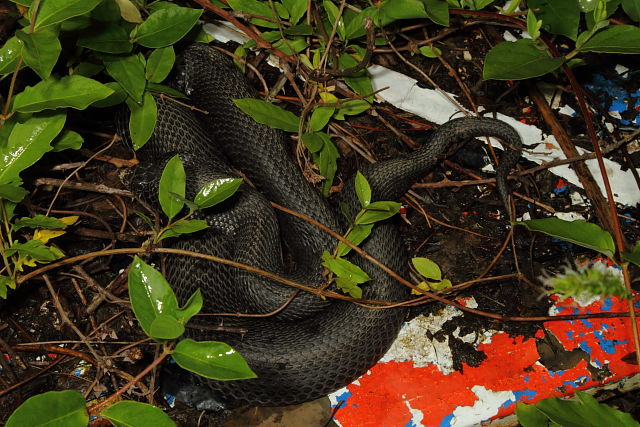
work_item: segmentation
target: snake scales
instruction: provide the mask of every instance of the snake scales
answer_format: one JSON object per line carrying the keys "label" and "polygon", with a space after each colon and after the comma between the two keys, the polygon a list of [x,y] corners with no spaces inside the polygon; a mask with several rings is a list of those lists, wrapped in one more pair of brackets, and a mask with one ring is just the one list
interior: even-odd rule
{"label": "snake scales", "polygon": [[[214,178],[237,176],[232,167],[243,172],[258,189],[243,183],[236,195],[203,215],[211,227],[203,232],[174,240],[171,246],[233,259],[315,287],[323,283],[320,257],[323,251],[335,249],[336,242],[317,227],[290,215],[276,214],[268,201],[273,201],[306,215],[335,230],[345,231],[340,217],[303,177],[292,160],[284,132],[256,123],[233,104],[233,99],[257,96],[239,69],[223,54],[209,46],[197,44],[187,48],[183,55],[179,83],[195,105],[210,114],[200,114],[158,97],[158,122],[151,141],[139,153],[149,161],[135,168],[128,180],[133,191],[140,196],[150,194],[167,159],[179,153],[188,176],[187,195],[193,197],[200,186]],[[257,318],[224,318],[224,326],[246,328],[244,335],[225,332],[190,332],[194,338],[220,340],[228,343],[243,355],[259,378],[249,380],[224,382],[203,380],[213,393],[240,404],[271,406],[293,404],[318,398],[351,382],[377,362],[396,337],[406,313],[404,309],[372,310],[342,301],[326,301],[302,291],[276,316]],[[503,201],[507,198],[506,174],[516,163],[521,142],[516,130],[504,123],[490,118],[463,118],[450,121],[441,126],[422,149],[402,157],[366,166],[362,171],[372,187],[373,200],[395,200],[404,194],[412,184],[428,172],[451,144],[475,136],[496,136],[511,145],[502,157],[498,173],[498,187]],[[278,308],[292,296],[293,289],[246,271],[187,257],[174,257],[168,260],[167,277],[182,302],[199,287],[205,300],[204,312],[230,312],[267,313]],[[363,245],[363,249],[401,275],[407,277],[407,256],[398,232],[390,220],[378,225]],[[408,297],[407,289],[372,264],[354,258],[373,280],[363,286],[363,298],[401,302]],[[356,213],[359,207],[351,181],[339,197]],[[283,247],[290,259],[283,263]]]}

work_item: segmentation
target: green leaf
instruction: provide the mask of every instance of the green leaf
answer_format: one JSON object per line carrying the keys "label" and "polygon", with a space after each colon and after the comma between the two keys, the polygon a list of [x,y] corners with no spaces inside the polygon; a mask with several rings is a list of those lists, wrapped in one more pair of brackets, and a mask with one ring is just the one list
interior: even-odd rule
{"label": "green leaf", "polygon": [[441,271],[438,265],[430,259],[422,257],[415,257],[411,260],[414,267],[418,272],[419,274],[428,279],[436,281],[442,281],[442,276]]}
{"label": "green leaf", "polygon": [[204,10],[185,7],[172,7],[158,10],[154,12],[141,24],[137,28],[132,35],[137,43],[143,46],[151,48],[160,48],[174,44],[185,36],[192,28],[196,23]]}
{"label": "green leaf", "polygon": [[380,6],[379,11],[381,18],[385,21],[400,19],[427,18],[429,17],[425,11],[424,4],[419,0],[384,0]]}
{"label": "green leaf", "polygon": [[[228,3],[233,9],[233,10],[240,11],[260,16],[276,19],[268,3],[255,0],[229,0]],[[269,28],[278,28],[278,23],[267,21],[253,17],[250,22],[257,25]]]}
{"label": "green leaf", "polygon": [[615,251],[615,245],[613,239],[609,233],[598,226],[594,224],[579,220],[571,221],[567,221],[552,217],[550,218],[524,221],[520,222],[513,222],[514,225],[524,225],[528,230],[542,232],[549,235],[602,253],[608,257],[613,258]]}
{"label": "green leaf", "polygon": [[597,33],[580,48],[580,51],[591,52],[629,54],[635,54],[640,53],[640,28],[629,25],[613,25]]}
{"label": "green leaf", "polygon": [[313,131],[319,131],[325,127],[329,121],[335,110],[335,106],[316,106],[313,111],[309,123],[310,126]]}
{"label": "green leaf", "polygon": [[89,419],[84,398],[81,393],[74,390],[66,390],[64,391],[51,391],[31,397],[21,404],[8,419],[4,427],[46,427],[87,427]]}
{"label": "green leaf", "polygon": [[203,306],[203,298],[200,289],[197,289],[189,298],[182,308],[177,309],[177,319],[180,323],[185,324],[189,321],[192,317],[200,312]]}
{"label": "green leaf", "polygon": [[449,26],[449,8],[445,0],[422,0],[426,14],[433,22],[442,26]]}
{"label": "green leaf", "polygon": [[108,82],[103,85],[114,91],[113,93],[107,97],[101,100],[94,102],[91,106],[101,108],[117,105],[125,101],[128,95],[119,83],[115,82]]}
{"label": "green leaf", "polygon": [[104,0],[95,8],[94,8],[90,15],[92,20],[100,22],[121,22],[121,17],[120,8],[115,0]]}
{"label": "green leaf", "polygon": [[147,60],[145,76],[148,81],[155,83],[160,83],[167,77],[173,67],[176,58],[173,46],[168,46],[163,48],[157,49],[152,52]]}
{"label": "green leaf", "polygon": [[175,427],[176,425],[167,414],[163,412],[160,408],[144,403],[132,401],[121,401],[114,404],[101,412],[100,416],[106,418],[116,427],[142,427],[146,426],[161,427]]}
{"label": "green leaf", "polygon": [[[98,5],[103,0],[45,0],[40,2],[36,19],[35,30],[40,30],[46,27],[57,24],[63,21],[73,17],[86,14]],[[32,9],[29,14],[32,14]]]}
{"label": "green leaf", "polygon": [[203,186],[194,199],[194,201],[200,209],[205,209],[213,206],[225,200],[234,194],[242,183],[242,178],[220,178],[212,181]]}
{"label": "green leaf", "polygon": [[533,405],[518,402],[516,408],[516,413],[519,423],[524,427],[533,427],[548,426],[548,418]]}
{"label": "green leaf", "polygon": [[336,277],[335,281],[337,288],[355,298],[362,298],[362,289],[354,282],[348,278],[342,277]]}
{"label": "green leaf", "polygon": [[328,196],[337,170],[337,160],[340,156],[338,151],[328,135],[325,133],[319,132],[317,133],[324,141],[322,149],[314,159],[316,162],[321,174],[324,176],[325,180],[322,187],[322,192],[325,197]]}
{"label": "green leaf", "polygon": [[74,69],[72,74],[77,74],[86,77],[90,77],[94,76],[103,70],[104,66],[101,64],[97,64],[90,62],[85,62],[83,61]]}
{"label": "green leaf", "polygon": [[12,202],[18,203],[22,201],[29,192],[23,188],[16,184],[0,184],[0,197],[8,200]]}
{"label": "green leaf", "polygon": [[297,24],[307,11],[307,4],[306,0],[282,0],[282,2],[288,11],[290,16],[289,22],[293,24]]}
{"label": "green leaf", "polygon": [[149,328],[149,335],[156,340],[170,340],[178,338],[184,333],[185,329],[183,325],[174,317],[170,315],[161,313],[154,318]]}
{"label": "green leaf", "polygon": [[88,15],[80,15],[82,16],[77,16],[64,21],[59,25],[60,32],[79,32],[89,27],[93,23]]}
{"label": "green leaf", "polygon": [[621,258],[626,261],[633,263],[638,266],[640,266],[640,241],[638,242],[637,242],[632,252],[621,252]]}
{"label": "green leaf", "polygon": [[8,288],[14,289],[16,288],[16,284],[14,280],[7,276],[4,276],[0,275],[0,298],[6,299],[7,298]]}
{"label": "green leaf", "polygon": [[170,221],[183,209],[184,203],[172,196],[171,192],[183,197],[185,196],[186,186],[186,174],[182,163],[178,155],[174,155],[167,163],[164,168],[159,184],[159,201],[163,211]]}
{"label": "green leaf", "polygon": [[56,152],[62,151],[68,149],[72,149],[76,150],[81,148],[84,141],[83,137],[75,131],[65,130],[56,137],[52,143],[53,151]]}
{"label": "green leaf", "polygon": [[233,99],[236,106],[259,123],[264,124],[273,128],[281,129],[290,132],[298,132],[299,117],[292,113],[276,105],[259,99],[251,98]]}
{"label": "green leaf", "polygon": [[311,153],[316,153],[320,151],[324,145],[326,139],[321,135],[326,135],[326,134],[318,132],[307,134],[302,134],[302,141],[303,143]]}
{"label": "green leaf", "polygon": [[285,54],[290,55],[301,52],[303,50],[309,45],[306,41],[305,37],[300,36],[298,37],[281,39],[274,44],[274,46],[284,52]]}
{"label": "green leaf", "polygon": [[41,158],[44,154],[52,149],[50,143],[60,132],[66,120],[66,111],[52,111],[33,115],[22,123],[16,123],[5,145],[0,147],[0,157],[4,166],[0,170],[0,184],[7,184],[16,181],[20,181],[19,174]]}
{"label": "green leaf", "polygon": [[133,23],[139,23],[143,22],[140,12],[136,6],[129,0],[115,0],[120,10],[120,14],[123,20]]}
{"label": "green leaf", "polygon": [[355,183],[355,190],[362,207],[365,208],[370,204],[371,200],[371,189],[369,183],[361,172],[357,171],[354,181]]}
{"label": "green leaf", "polygon": [[151,92],[158,93],[162,93],[171,97],[176,98],[189,99],[186,95],[168,86],[151,82],[147,83],[147,90]]}
{"label": "green leaf", "polygon": [[345,37],[348,39],[353,39],[361,37],[365,35],[366,31],[364,24],[364,18],[367,16],[363,13],[357,13],[350,9],[345,8],[343,11],[343,19],[345,23]]}
{"label": "green leaf", "polygon": [[580,11],[578,7],[577,0],[565,0],[561,1],[545,0],[530,0],[526,3],[530,9],[539,9],[536,13],[537,18],[542,21],[542,28],[551,33],[566,36],[574,41],[577,36],[580,19]]}
{"label": "green leaf", "polygon": [[67,227],[63,222],[56,218],[50,217],[43,215],[39,214],[33,217],[24,217],[17,220],[13,223],[11,227],[13,231],[17,231],[25,227],[33,228],[48,229],[63,229]]}
{"label": "green leaf", "polygon": [[14,72],[19,59],[22,53],[22,48],[23,44],[21,40],[15,36],[9,38],[0,50],[0,74],[4,75],[5,74],[13,73]]}
{"label": "green leaf", "polygon": [[144,262],[137,255],[132,262],[128,276],[129,293],[130,299],[135,316],[144,332],[152,338],[151,326],[158,315],[165,314],[171,316],[176,317],[178,307],[178,303],[174,293],[170,286],[162,274]]}
{"label": "green leaf", "polygon": [[177,344],[172,354],[173,358],[179,366],[190,371],[207,378],[219,380],[234,380],[256,378],[256,375],[247,364],[243,357],[227,344],[221,342],[211,341],[204,341],[200,342],[189,339],[184,339]]}
{"label": "green leaf", "polygon": [[25,64],[35,71],[42,79],[48,78],[58,59],[61,49],[61,45],[56,33],[48,30],[35,33],[27,33],[22,30],[18,30],[15,34],[23,44],[22,55]]}
{"label": "green leaf", "polygon": [[346,36],[345,27],[344,23],[341,17],[338,17],[339,10],[337,6],[330,0],[323,0],[323,6],[327,14],[329,21],[330,26],[327,32],[335,25],[336,21],[339,21],[336,27],[336,31],[341,40],[345,40]]}
{"label": "green leaf", "polygon": [[[352,243],[357,246],[361,244],[371,233],[374,224],[357,224],[359,225],[354,225],[345,238]],[[344,243],[340,242],[337,249],[336,256],[344,256],[348,254],[352,249]]]}
{"label": "green leaf", "polygon": [[640,21],[640,0],[622,0],[622,7],[624,11],[632,20],[637,22]]}
{"label": "green leaf", "polygon": [[154,96],[149,92],[144,92],[142,105],[127,99],[127,104],[131,111],[129,123],[129,130],[134,149],[136,150],[142,147],[151,137],[157,121],[157,106]]}
{"label": "green leaf", "polygon": [[[373,89],[370,77],[366,73],[366,71],[362,71],[350,76],[343,77],[346,84],[360,96],[367,96],[368,100],[372,101],[372,97]],[[342,53],[339,58],[339,63],[340,69],[344,69],[353,67],[357,65],[359,61],[351,55],[346,53]]]}
{"label": "green leaf", "polygon": [[208,226],[205,220],[178,220],[163,232],[159,240],[162,240],[166,238],[175,237],[185,234],[193,233],[207,228]]}
{"label": "green leaf", "polygon": [[486,80],[490,79],[503,80],[520,80],[540,76],[559,68],[563,62],[563,58],[555,58],[551,57],[546,49],[540,48],[536,42],[530,39],[522,39],[515,42],[504,42],[499,44],[494,47],[487,53],[482,77]]}
{"label": "green leaf", "polygon": [[136,54],[125,56],[102,55],[102,59],[108,74],[115,79],[132,98],[136,102],[141,103],[146,84],[144,65]]}
{"label": "green leaf", "polygon": [[29,240],[23,243],[15,242],[6,250],[6,255],[11,256],[17,253],[21,257],[30,257],[38,261],[45,262],[53,261],[62,257],[63,255],[57,250],[55,248],[46,246],[41,240]]}
{"label": "green leaf", "polygon": [[363,213],[356,218],[356,224],[369,224],[387,219],[399,212],[401,205],[400,203],[389,201],[378,201],[370,203],[364,210]]}
{"label": "green leaf", "polygon": [[419,52],[424,56],[430,58],[435,58],[439,56],[442,54],[441,50],[435,47],[431,46],[423,46],[419,48]]}
{"label": "green leaf", "polygon": [[78,38],[77,45],[101,52],[116,54],[128,53],[132,51],[133,46],[129,39],[129,35],[121,25],[110,23],[103,25],[94,24]]}
{"label": "green leaf", "polygon": [[371,106],[367,101],[355,99],[356,100],[350,100],[343,103],[334,115],[334,118],[338,120],[344,120],[346,115],[356,115],[368,110]]}
{"label": "green leaf", "polygon": [[13,107],[16,111],[23,112],[36,112],[49,109],[55,109],[65,107],[69,107],[81,110],[87,108],[90,104],[103,99],[111,95],[114,91],[108,87],[92,79],[79,75],[74,75],[64,77],[59,80],[52,77],[39,83],[32,87],[28,87],[22,92],[15,96]]}
{"label": "green leaf", "polygon": [[342,258],[335,258],[325,251],[322,256],[323,261],[322,265],[336,274],[337,276],[346,278],[357,284],[364,283],[372,279],[360,267]]}

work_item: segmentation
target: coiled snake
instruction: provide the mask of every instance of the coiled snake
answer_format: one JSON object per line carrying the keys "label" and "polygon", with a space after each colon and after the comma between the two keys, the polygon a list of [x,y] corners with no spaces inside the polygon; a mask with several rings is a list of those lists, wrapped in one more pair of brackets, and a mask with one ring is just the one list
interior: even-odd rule
{"label": "coiled snake", "polygon": [[[210,113],[203,115],[158,97],[158,123],[152,139],[139,153],[149,161],[138,166],[129,179],[132,190],[141,196],[154,185],[167,159],[179,153],[188,176],[187,193],[191,198],[200,186],[214,178],[237,176],[232,167],[242,171],[257,188],[243,184],[237,194],[214,211],[204,215],[211,228],[197,234],[175,239],[171,246],[233,259],[315,287],[323,283],[321,260],[322,251],[335,249],[336,242],[317,227],[290,215],[276,214],[269,200],[306,215],[337,231],[345,231],[340,217],[304,178],[293,162],[284,133],[257,123],[234,105],[231,100],[256,96],[240,70],[223,54],[208,45],[194,44],[184,51],[181,78],[182,88],[196,106]],[[203,380],[214,393],[241,404],[272,406],[298,403],[318,398],[351,382],[377,362],[396,337],[406,313],[403,308],[374,310],[346,302],[323,300],[309,293],[301,292],[276,316],[257,318],[224,318],[224,326],[246,328],[246,334],[192,332],[193,338],[221,340],[228,343],[243,355],[259,378],[228,382]],[[440,127],[425,146],[412,154],[367,166],[362,171],[372,188],[373,200],[395,200],[406,192],[409,186],[428,172],[451,144],[475,136],[496,136],[509,144],[498,169],[498,187],[503,201],[507,198],[506,174],[516,163],[521,142],[516,130],[503,122],[487,118],[463,118],[449,121]],[[293,289],[246,271],[187,257],[171,257],[167,265],[167,277],[182,302],[198,288],[202,290],[205,303],[204,312],[225,312],[270,313],[291,298]],[[402,241],[391,220],[375,226],[362,248],[401,275],[407,278],[407,258]],[[363,286],[363,298],[391,301],[408,299],[408,290],[372,264],[354,259],[373,279]],[[340,196],[355,213],[360,209],[352,183],[348,183]],[[285,267],[283,248],[289,256]]]}

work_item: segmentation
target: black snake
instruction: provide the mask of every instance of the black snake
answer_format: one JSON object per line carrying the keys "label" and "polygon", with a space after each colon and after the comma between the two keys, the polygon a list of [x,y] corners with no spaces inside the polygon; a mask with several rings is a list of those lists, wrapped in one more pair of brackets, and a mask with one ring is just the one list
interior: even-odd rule
{"label": "black snake", "polygon": [[[216,255],[251,265],[316,288],[323,283],[321,253],[334,250],[336,242],[325,233],[307,222],[286,214],[276,214],[269,200],[306,215],[337,231],[345,231],[341,218],[306,180],[294,164],[285,133],[257,123],[234,105],[231,100],[256,96],[243,74],[226,56],[210,46],[197,44],[187,48],[183,55],[180,83],[194,105],[210,114],[196,113],[173,102],[158,97],[158,122],[151,141],[142,149],[140,155],[148,160],[129,175],[129,186],[142,197],[157,186],[157,179],[166,161],[174,154],[180,154],[188,177],[187,193],[191,198],[201,186],[213,178],[237,176],[232,167],[243,172],[258,189],[243,183],[237,194],[221,206],[203,214],[210,226],[206,231],[170,242],[173,247]],[[204,381],[213,393],[240,404],[271,406],[293,404],[315,399],[346,385],[365,372],[386,352],[397,335],[406,313],[403,308],[374,310],[341,301],[327,301],[302,291],[276,316],[257,318],[224,318],[222,325],[247,329],[246,334],[202,332],[190,332],[194,338],[220,340],[228,343],[244,356],[259,378],[239,381]],[[362,171],[371,186],[374,200],[396,200],[434,166],[450,144],[475,136],[496,136],[510,145],[502,157],[497,176],[498,187],[503,201],[507,200],[506,174],[519,158],[520,137],[512,127],[500,121],[487,118],[462,118],[449,121],[441,126],[423,148],[411,154],[366,166]],[[168,260],[167,277],[182,302],[199,287],[205,299],[204,312],[267,313],[278,308],[292,296],[293,289],[247,271],[188,257],[173,257]],[[402,276],[407,277],[407,256],[401,239],[391,220],[378,225],[362,246],[364,250]],[[401,302],[408,297],[407,289],[378,268],[364,261],[354,259],[373,279],[363,286],[363,298]],[[356,213],[360,208],[351,181],[338,196]],[[283,262],[283,247],[288,259]],[[210,324],[218,325],[222,321],[217,319]]]}

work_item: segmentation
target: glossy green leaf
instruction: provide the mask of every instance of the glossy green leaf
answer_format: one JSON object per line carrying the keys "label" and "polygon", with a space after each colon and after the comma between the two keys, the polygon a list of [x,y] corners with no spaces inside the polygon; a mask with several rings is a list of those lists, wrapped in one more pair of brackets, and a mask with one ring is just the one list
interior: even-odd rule
{"label": "glossy green leaf", "polygon": [[186,95],[168,86],[151,82],[147,83],[147,90],[151,92],[158,93],[162,93],[171,97],[175,98],[179,98],[188,99]]}
{"label": "glossy green leaf", "polygon": [[538,231],[569,242],[597,251],[613,259],[615,251],[615,245],[612,236],[598,225],[579,220],[571,221],[567,221],[552,217],[550,218],[540,219],[517,222],[512,223],[515,225],[523,225],[528,229],[532,231]]}
{"label": "glossy green leaf", "polygon": [[547,31],[554,34],[563,35],[575,40],[577,36],[580,19],[580,11],[578,7],[577,0],[565,0],[561,1],[545,0],[530,0],[526,3],[530,9],[537,9],[536,16],[539,20],[542,20],[542,28]]}
{"label": "glossy green leaf", "polygon": [[67,107],[83,110],[96,101],[101,100],[111,95],[114,91],[108,87],[97,81],[80,75],[71,75],[62,78],[59,80],[52,77],[39,83],[32,87],[28,87],[22,92],[15,96],[13,107],[16,111],[23,112],[36,112],[49,109],[53,109]]}
{"label": "glossy green leaf", "polygon": [[[274,19],[276,18],[273,13],[268,3],[266,2],[254,0],[228,0],[228,4],[235,10],[253,14],[258,16],[262,16]],[[249,21],[254,24],[269,28],[279,28],[277,23],[257,18],[253,18]]]}
{"label": "glossy green leaf", "polygon": [[344,120],[346,115],[356,115],[368,110],[371,106],[368,102],[363,100],[356,99],[354,100],[349,100],[343,103],[338,110],[334,113],[334,118],[338,120]]}
{"label": "glossy green leaf", "polygon": [[156,340],[170,340],[178,338],[184,333],[185,329],[183,325],[173,316],[167,314],[159,313],[153,320],[149,328],[149,335]]}
{"label": "glossy green leaf", "polygon": [[174,293],[170,286],[162,274],[136,256],[131,265],[128,277],[129,296],[135,316],[144,332],[151,337],[151,325],[158,315],[163,314],[175,317],[178,307],[178,303]]}
{"label": "glossy green leaf", "polygon": [[220,178],[212,181],[203,186],[194,199],[194,201],[202,210],[222,202],[234,194],[242,183],[242,178]]}
{"label": "glossy green leaf", "polygon": [[52,143],[53,151],[56,152],[62,151],[68,149],[72,149],[76,150],[81,148],[84,141],[83,137],[75,131],[65,130],[56,137]]}
{"label": "glossy green leaf", "polygon": [[45,0],[40,2],[36,19],[35,30],[40,30],[46,27],[57,24],[63,21],[76,16],[83,15],[88,13],[99,4],[103,0]]}
{"label": "glossy green leaf", "polygon": [[151,137],[157,121],[157,105],[155,99],[151,93],[145,91],[143,99],[142,105],[127,99],[127,104],[131,111],[129,123],[129,130],[134,149],[136,150],[142,147]]}
{"label": "glossy green leaf", "polygon": [[109,22],[113,23],[121,21],[121,17],[120,8],[115,0],[104,0],[95,8],[94,8],[90,15],[91,19],[100,22]]}
{"label": "glossy green leaf", "polygon": [[161,9],[173,7],[180,7],[176,4],[168,1],[153,1],[147,6],[150,11],[154,12]]}
{"label": "glossy green leaf", "polygon": [[419,274],[428,279],[438,281],[442,280],[442,276],[441,271],[438,265],[433,261],[427,258],[423,257],[415,257],[411,260],[414,267],[418,272]]}
{"label": "glossy green leaf", "polygon": [[286,8],[289,13],[290,17],[289,22],[295,25],[299,22],[302,17],[306,14],[307,10],[307,0],[282,0],[282,2]]}
{"label": "glossy green leaf", "polygon": [[533,427],[548,426],[548,418],[533,405],[518,402],[516,408],[516,413],[519,423],[524,427]]}
{"label": "glossy green leaf", "polygon": [[281,39],[278,42],[274,43],[274,47],[278,48],[283,52],[288,55],[292,55],[300,52],[307,48],[309,45],[307,42],[305,37],[300,36],[291,38]]}
{"label": "glossy green leaf", "polygon": [[431,46],[423,46],[419,48],[419,52],[424,56],[430,58],[436,58],[442,54],[441,50],[435,47]]}
{"label": "glossy green leaf", "polygon": [[273,128],[281,129],[290,132],[298,132],[299,117],[292,113],[276,105],[259,99],[251,98],[233,99],[236,106],[259,123],[264,124]]}
{"label": "glossy green leaf", "polygon": [[207,228],[208,226],[205,220],[178,220],[163,232],[159,240],[162,240],[166,238],[175,237],[185,234],[193,233]]}
{"label": "glossy green leaf", "polygon": [[200,289],[197,289],[189,298],[182,308],[177,309],[177,320],[183,324],[186,324],[192,317],[200,312],[203,306],[203,298]]}
{"label": "glossy green leaf", "polygon": [[371,200],[371,190],[370,186],[368,182],[362,173],[359,170],[356,174],[354,181],[355,185],[355,190],[362,207],[365,208],[370,204]]}
{"label": "glossy green leaf", "polygon": [[167,414],[163,412],[160,408],[144,403],[132,401],[121,401],[114,404],[101,412],[100,416],[109,420],[115,427],[146,427],[150,426],[157,427],[175,427],[176,425]]}
{"label": "glossy green leaf", "polygon": [[50,111],[36,114],[21,123],[15,124],[5,146],[0,146],[0,159],[4,167],[0,169],[0,184],[7,184],[16,181],[20,181],[19,174],[41,158],[44,154],[52,149],[50,143],[60,132],[66,120],[66,111]]}
{"label": "glossy green leaf", "polygon": [[132,98],[136,102],[141,103],[146,84],[144,66],[137,55],[119,56],[107,55],[103,55],[102,59],[108,74],[113,77]]}
{"label": "glossy green leaf", "polygon": [[247,364],[243,357],[227,344],[221,342],[209,341],[198,342],[191,339],[184,339],[177,344],[172,354],[173,358],[179,366],[190,371],[207,378],[219,380],[238,380],[243,379],[256,378],[256,375]]}
{"label": "glossy green leaf", "polygon": [[419,0],[386,0],[381,3],[379,10],[382,19],[388,21],[388,20],[422,18],[427,18],[429,17],[425,11],[424,4]]}
{"label": "glossy green leaf", "polygon": [[597,33],[583,45],[580,49],[582,51],[606,53],[633,54],[640,54],[640,28],[629,25],[615,25],[607,28]]}
{"label": "glossy green leaf", "polygon": [[191,30],[198,20],[204,10],[184,7],[173,7],[171,8],[163,8],[152,13],[134,32],[133,36],[136,42],[143,46],[151,48],[161,48],[175,43],[181,39]]}
{"label": "glossy green leaf", "polygon": [[640,266],[640,241],[638,242],[637,242],[632,252],[621,252],[621,258],[626,261],[630,262],[638,266]]}
{"label": "glossy green leaf", "polygon": [[483,73],[483,79],[510,80],[520,80],[540,76],[550,72],[560,67],[563,62],[563,58],[555,58],[551,57],[546,49],[540,48],[536,42],[530,39],[522,39],[515,42],[504,42],[499,44],[494,47],[487,53]]}
{"label": "glossy green leaf", "polygon": [[0,198],[3,198],[12,202],[18,203],[22,201],[29,192],[23,188],[18,185],[14,183],[15,184],[0,184]]}
{"label": "glossy green leaf", "polygon": [[175,193],[182,197],[185,197],[186,185],[186,174],[182,163],[178,155],[174,155],[167,163],[164,168],[159,184],[159,193],[158,198],[163,211],[170,221],[185,207],[183,202],[173,197],[170,193]]}
{"label": "glossy green leaf", "polygon": [[119,83],[115,82],[108,82],[103,84],[114,92],[107,97],[101,100],[94,102],[91,106],[101,108],[117,105],[123,102],[127,99],[128,94],[122,87]]}
{"label": "glossy green leaf", "polygon": [[83,61],[73,70],[73,74],[80,75],[86,77],[90,77],[94,76],[100,72],[104,69],[104,65],[90,62]]}
{"label": "glossy green leaf", "polygon": [[131,53],[133,46],[129,39],[129,35],[122,26],[113,23],[109,23],[105,25],[94,25],[86,31],[84,31],[77,41],[77,45],[91,49],[100,52],[115,54]]}
{"label": "glossy green leaf", "polygon": [[[345,238],[352,243],[357,246],[361,244],[371,233],[374,224],[358,224],[354,225]],[[336,254],[338,256],[344,256],[348,254],[351,250],[351,248],[345,244],[340,241]]]}
{"label": "glossy green leaf", "polygon": [[156,83],[162,82],[168,75],[173,67],[176,58],[173,46],[168,46],[163,48],[157,49],[152,52],[147,60],[145,76],[148,81]]}
{"label": "glossy green leaf", "polygon": [[364,24],[364,18],[367,17],[364,13],[358,13],[350,9],[345,8],[343,12],[343,19],[345,23],[345,35],[347,39],[352,39],[361,37],[366,34],[366,30]]}
{"label": "glossy green leaf", "polygon": [[355,298],[362,298],[362,289],[354,282],[350,279],[345,277],[335,277],[335,281],[337,288]]}
{"label": "glossy green leaf", "polygon": [[371,280],[369,276],[358,266],[342,258],[335,258],[325,251],[322,256],[322,265],[324,266],[333,272],[338,276],[347,278],[355,283],[359,284]]}
{"label": "glossy green leaf", "polygon": [[387,219],[399,212],[401,205],[400,203],[389,201],[377,201],[371,203],[365,208],[363,213],[356,218],[356,224],[369,224]]}
{"label": "glossy green leaf", "polygon": [[56,33],[48,30],[35,33],[27,33],[22,30],[20,30],[15,33],[23,44],[22,53],[23,60],[25,64],[36,72],[42,79],[46,79],[50,76],[51,72],[57,61],[61,51],[61,45]]}
{"label": "glossy green leaf", "polygon": [[5,74],[13,73],[17,65],[19,59],[22,53],[22,47],[23,45],[19,38],[15,36],[9,38],[0,50],[0,74],[4,75]]}
{"label": "glossy green leaf", "polygon": [[578,0],[578,4],[582,12],[589,12],[593,10],[597,5],[600,0]]}
{"label": "glossy green leaf", "polygon": [[622,7],[624,11],[632,20],[637,22],[640,21],[640,0],[622,0]]}
{"label": "glossy green leaf", "polygon": [[51,391],[31,397],[21,404],[8,419],[4,427],[87,427],[89,419],[84,398],[78,391],[72,390],[66,390],[64,391]]}
{"label": "glossy green leaf", "polygon": [[17,220],[13,223],[11,227],[13,231],[17,231],[25,227],[31,228],[50,229],[63,229],[67,227],[63,222],[56,218],[50,217],[43,215],[39,214],[33,217],[24,217]]}

